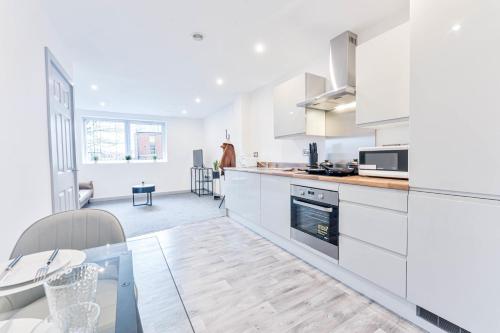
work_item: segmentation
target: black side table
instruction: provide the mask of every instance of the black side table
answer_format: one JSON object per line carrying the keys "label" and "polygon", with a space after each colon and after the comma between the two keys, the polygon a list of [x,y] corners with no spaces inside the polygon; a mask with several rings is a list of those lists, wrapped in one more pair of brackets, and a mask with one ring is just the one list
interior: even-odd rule
{"label": "black side table", "polygon": [[[136,185],[132,187],[133,201],[133,206],[144,206],[142,205],[152,206],[152,194],[155,190],[155,185],[153,184],[143,184],[139,185]],[[137,204],[135,202],[135,194],[140,194],[142,193],[146,193],[147,197],[147,199],[145,203]]]}

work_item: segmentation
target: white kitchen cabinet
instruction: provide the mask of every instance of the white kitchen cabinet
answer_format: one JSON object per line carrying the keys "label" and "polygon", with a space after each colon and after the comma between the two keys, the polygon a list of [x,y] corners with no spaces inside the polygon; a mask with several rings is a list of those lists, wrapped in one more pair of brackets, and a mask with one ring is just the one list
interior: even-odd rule
{"label": "white kitchen cabinet", "polygon": [[[498,145],[500,141],[498,102],[498,88],[500,49],[500,6],[498,1],[490,0],[469,1],[465,0],[421,0],[411,2],[411,81],[410,110],[411,114],[410,131],[410,186],[418,188],[478,194],[482,196],[500,195],[500,182]],[[484,167],[486,162],[486,172],[473,172]]]}
{"label": "white kitchen cabinet", "polygon": [[406,297],[406,258],[397,254],[349,237],[341,234],[339,242],[339,264],[343,267],[388,290],[401,297]]}
{"label": "white kitchen cabinet", "polygon": [[261,223],[263,227],[286,239],[290,239],[290,214],[291,210],[290,205],[290,177],[281,177],[269,175],[261,175]]}
{"label": "white kitchen cabinet", "polygon": [[408,247],[408,300],[472,332],[500,332],[500,205],[500,201],[425,193],[411,191],[409,196]]}
{"label": "white kitchen cabinet", "polygon": [[358,46],[356,52],[356,124],[360,126],[376,126],[391,123],[399,123],[408,121],[409,114],[410,68],[410,22],[400,25]]}
{"label": "white kitchen cabinet", "polygon": [[236,197],[238,188],[238,173],[234,171],[226,170],[224,175],[221,180],[222,190],[225,197],[224,199],[225,203],[225,208],[231,210],[232,210],[234,206],[233,203],[233,199]]}
{"label": "white kitchen cabinet", "polygon": [[339,213],[339,233],[349,236],[398,253],[402,255],[406,255],[407,249],[407,214],[390,210],[346,202],[340,202]]}
{"label": "white kitchen cabinet", "polygon": [[226,208],[242,217],[249,222],[256,224],[260,224],[260,179],[261,175],[256,173],[246,172],[231,170],[225,170],[225,183]]}
{"label": "white kitchen cabinet", "polygon": [[346,201],[371,206],[406,212],[407,210],[408,191],[389,189],[377,188],[364,186],[341,184],[339,188],[339,199],[342,201]]}
{"label": "white kitchen cabinet", "polygon": [[304,73],[280,84],[274,88],[273,96],[274,132],[274,137],[282,137],[303,134],[325,136],[325,111],[307,110],[303,107],[297,107],[296,104],[305,100],[323,93],[325,89],[326,80],[322,77],[317,76],[309,73]]}

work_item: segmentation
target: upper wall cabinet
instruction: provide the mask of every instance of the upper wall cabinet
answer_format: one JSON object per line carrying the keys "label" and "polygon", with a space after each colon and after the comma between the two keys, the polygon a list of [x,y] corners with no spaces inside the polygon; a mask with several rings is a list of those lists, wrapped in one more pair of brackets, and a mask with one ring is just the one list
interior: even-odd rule
{"label": "upper wall cabinet", "polygon": [[358,46],[356,52],[356,98],[357,102],[356,113],[356,124],[360,126],[375,127],[387,124],[407,122],[409,118],[409,105],[410,41],[410,23],[405,23]]}
{"label": "upper wall cabinet", "polygon": [[304,73],[287,81],[282,83],[274,88],[274,94],[273,98],[274,104],[274,137],[284,137],[294,135],[316,135],[325,136],[325,111],[307,110],[303,107],[297,107],[296,104],[304,100],[318,95],[324,92],[326,82],[325,78],[308,73]]}

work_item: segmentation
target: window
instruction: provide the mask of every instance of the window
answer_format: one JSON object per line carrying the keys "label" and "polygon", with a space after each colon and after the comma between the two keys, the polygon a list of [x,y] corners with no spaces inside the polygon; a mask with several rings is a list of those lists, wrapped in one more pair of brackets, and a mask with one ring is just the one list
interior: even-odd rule
{"label": "window", "polygon": [[96,160],[103,161],[116,161],[125,160],[127,155],[130,155],[132,160],[143,160],[166,159],[166,152],[164,151],[165,123],[144,121],[126,120],[115,120],[107,119],[85,118],[84,123],[85,149],[85,160],[88,162]]}

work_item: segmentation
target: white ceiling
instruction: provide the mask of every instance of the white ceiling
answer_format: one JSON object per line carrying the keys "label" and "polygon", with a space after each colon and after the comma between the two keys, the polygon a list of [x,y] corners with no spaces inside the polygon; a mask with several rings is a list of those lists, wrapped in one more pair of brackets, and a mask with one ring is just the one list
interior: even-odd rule
{"label": "white ceiling", "polygon": [[[183,116],[180,111],[186,108],[188,117],[203,117],[230,103],[238,94],[250,91],[297,70],[322,56],[328,57],[328,40],[346,30],[361,31],[409,8],[407,0],[184,0],[82,0],[78,1],[50,0],[48,4],[49,15],[56,29],[61,32],[62,41],[71,51],[72,56],[77,108],[130,113],[139,113],[170,116]],[[266,53],[259,55],[253,51],[256,41],[266,44]],[[205,34],[204,42],[193,42],[191,34],[199,31]],[[221,86],[214,84],[219,76],[226,82]],[[98,84],[99,91],[91,91],[90,84]],[[199,105],[193,100],[198,96],[203,100]],[[100,106],[100,102],[106,102],[106,107]]]}

